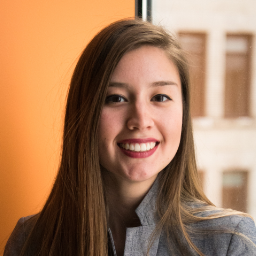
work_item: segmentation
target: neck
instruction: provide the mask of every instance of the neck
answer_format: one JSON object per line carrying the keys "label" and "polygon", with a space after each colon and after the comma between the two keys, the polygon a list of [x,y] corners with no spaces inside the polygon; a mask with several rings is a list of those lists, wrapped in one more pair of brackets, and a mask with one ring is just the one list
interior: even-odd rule
{"label": "neck", "polygon": [[138,218],[135,212],[136,209],[143,199],[152,185],[156,177],[141,182],[128,180],[121,177],[118,177],[105,170],[102,171],[104,184],[106,191],[106,196],[109,209],[110,223],[111,225],[111,220],[114,220],[116,224],[119,222],[124,224],[126,227],[135,226],[133,222],[138,223]]}
{"label": "neck", "polygon": [[138,206],[145,196],[148,191],[152,185],[156,177],[150,179],[142,182],[135,182],[116,176],[110,172],[106,170],[102,170],[102,176],[106,194],[106,198],[108,206],[109,212],[109,218],[108,222],[111,229],[115,245],[116,251],[118,256],[124,254],[125,243],[126,239],[126,227],[136,227],[141,225],[140,221],[135,211]]}

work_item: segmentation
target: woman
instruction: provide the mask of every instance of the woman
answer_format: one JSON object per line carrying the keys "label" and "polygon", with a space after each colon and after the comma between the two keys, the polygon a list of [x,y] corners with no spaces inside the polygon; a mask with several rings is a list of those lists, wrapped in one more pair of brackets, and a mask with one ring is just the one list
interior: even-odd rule
{"label": "woman", "polygon": [[58,174],[51,193],[43,209],[39,214],[20,219],[7,244],[4,255],[154,255],[256,255],[256,229],[253,221],[244,214],[229,210],[217,209],[205,196],[199,183],[195,160],[189,102],[189,78],[187,64],[182,52],[175,39],[161,28],[139,20],[121,20],[110,25],[104,29],[91,41],[82,54],[75,69],[71,82],[67,101],[64,130],[62,158]]}

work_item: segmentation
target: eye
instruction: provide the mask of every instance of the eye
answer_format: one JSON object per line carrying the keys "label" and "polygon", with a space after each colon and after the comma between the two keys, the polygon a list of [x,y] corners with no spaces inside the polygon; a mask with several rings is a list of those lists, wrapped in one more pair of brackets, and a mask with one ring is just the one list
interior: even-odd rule
{"label": "eye", "polygon": [[110,95],[106,97],[105,103],[107,104],[112,103],[127,102],[127,101],[123,96],[117,95]]}
{"label": "eye", "polygon": [[164,94],[158,94],[154,96],[151,100],[151,101],[162,102],[168,101],[172,99],[168,96]]}

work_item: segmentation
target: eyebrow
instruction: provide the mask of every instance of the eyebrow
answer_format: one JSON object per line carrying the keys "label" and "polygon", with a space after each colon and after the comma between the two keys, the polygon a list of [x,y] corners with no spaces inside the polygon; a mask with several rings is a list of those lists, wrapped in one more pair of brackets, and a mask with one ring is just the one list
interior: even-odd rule
{"label": "eyebrow", "polygon": [[150,85],[154,87],[157,86],[155,87],[160,86],[175,85],[177,86],[178,84],[172,81],[158,81],[153,83]]}
{"label": "eyebrow", "polygon": [[[167,86],[170,85],[175,85],[177,86],[178,84],[172,81],[168,81],[168,80],[166,81],[162,81],[152,82],[154,83],[150,84],[150,87]],[[127,88],[130,86],[126,83],[114,82],[110,82],[109,85],[109,87],[116,87],[123,88]]]}
{"label": "eyebrow", "polygon": [[110,82],[109,85],[109,87],[115,87],[124,88],[128,88],[129,86],[129,85],[125,83],[115,82]]}

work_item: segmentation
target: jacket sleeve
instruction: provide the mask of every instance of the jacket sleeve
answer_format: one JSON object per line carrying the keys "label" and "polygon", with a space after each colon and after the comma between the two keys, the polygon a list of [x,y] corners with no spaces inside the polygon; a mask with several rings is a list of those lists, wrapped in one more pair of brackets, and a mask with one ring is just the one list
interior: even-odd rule
{"label": "jacket sleeve", "polygon": [[24,218],[21,218],[16,225],[10,237],[9,238],[5,247],[4,254],[4,256],[16,256],[20,255],[21,250],[23,245],[24,245],[25,240],[24,229]]}
{"label": "jacket sleeve", "polygon": [[19,256],[27,238],[34,225],[37,218],[37,215],[33,215],[29,216],[20,218],[15,227],[10,237],[9,238],[5,247],[4,254],[3,256]]}
{"label": "jacket sleeve", "polygon": [[250,218],[242,218],[240,222],[239,222],[231,239],[229,245],[227,253],[227,256],[241,256],[256,255],[256,230],[254,221]]}

